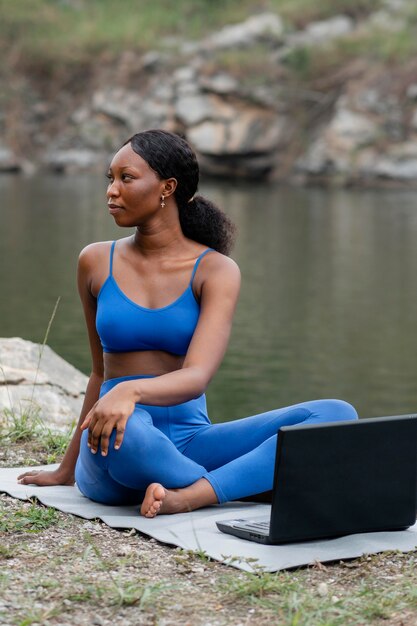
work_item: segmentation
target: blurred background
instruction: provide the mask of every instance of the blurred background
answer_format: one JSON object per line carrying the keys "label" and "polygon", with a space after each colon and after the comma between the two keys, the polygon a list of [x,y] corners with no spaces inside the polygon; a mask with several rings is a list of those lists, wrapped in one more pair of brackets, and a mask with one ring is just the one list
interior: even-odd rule
{"label": "blurred background", "polygon": [[354,404],[362,417],[413,412],[417,410],[417,246],[417,38],[417,6],[414,0],[187,0],[146,2],[142,0],[0,0],[0,286],[0,337],[18,336],[41,343],[58,295],[62,298],[47,341],[60,355],[88,374],[90,363],[87,340],[75,284],[76,263],[80,249],[89,242],[126,236],[107,214],[105,172],[113,152],[134,132],[156,127],[182,133],[196,149],[202,169],[200,191],[218,203],[238,225],[239,239],[232,255],[242,268],[242,293],[228,354],[207,395],[213,421],[232,419],[300,401],[322,397],[340,397]]}

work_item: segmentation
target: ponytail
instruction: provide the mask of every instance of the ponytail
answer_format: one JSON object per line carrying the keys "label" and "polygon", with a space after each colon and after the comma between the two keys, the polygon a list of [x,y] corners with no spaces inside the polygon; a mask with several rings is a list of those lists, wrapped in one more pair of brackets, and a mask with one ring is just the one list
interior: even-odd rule
{"label": "ponytail", "polygon": [[185,204],[179,202],[179,217],[182,231],[186,237],[214,249],[223,254],[229,255],[233,247],[236,234],[236,228],[234,224],[226,214],[210,201],[200,195],[196,195],[193,199]]}

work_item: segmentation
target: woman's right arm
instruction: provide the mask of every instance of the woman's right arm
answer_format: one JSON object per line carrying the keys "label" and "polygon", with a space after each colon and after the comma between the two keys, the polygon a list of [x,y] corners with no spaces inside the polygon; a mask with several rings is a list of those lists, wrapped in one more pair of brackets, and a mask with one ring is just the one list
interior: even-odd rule
{"label": "woman's right arm", "polygon": [[20,484],[36,484],[41,486],[54,485],[73,485],[76,461],[79,453],[80,441],[82,432],[80,427],[86,416],[98,400],[100,388],[103,381],[103,356],[101,344],[95,327],[96,309],[96,299],[92,292],[92,283],[93,269],[97,262],[97,250],[98,246],[93,244],[82,251],[79,258],[77,277],[78,289],[83,307],[89,338],[93,367],[86,390],[85,397],[77,426],[63,458],[58,468],[53,471],[43,471],[35,470],[24,473],[17,477]]}

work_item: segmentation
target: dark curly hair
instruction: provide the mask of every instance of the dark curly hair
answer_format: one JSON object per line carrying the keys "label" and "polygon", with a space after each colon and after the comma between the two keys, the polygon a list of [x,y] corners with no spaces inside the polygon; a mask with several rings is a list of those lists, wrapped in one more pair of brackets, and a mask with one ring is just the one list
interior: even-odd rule
{"label": "dark curly hair", "polygon": [[174,178],[178,181],[174,195],[178,208],[181,227],[185,236],[227,255],[230,253],[234,243],[236,231],[235,226],[228,216],[210,201],[200,195],[196,195],[199,179],[199,168],[196,156],[188,143],[177,134],[161,130],[149,130],[135,134],[122,145],[130,144],[133,150],[146,161],[150,168],[162,179]]}

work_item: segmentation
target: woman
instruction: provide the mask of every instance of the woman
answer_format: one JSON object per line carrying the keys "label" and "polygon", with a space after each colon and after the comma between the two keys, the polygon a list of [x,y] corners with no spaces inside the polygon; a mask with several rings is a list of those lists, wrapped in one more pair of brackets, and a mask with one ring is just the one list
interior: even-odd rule
{"label": "woman", "polygon": [[135,234],[112,243],[106,242],[91,244],[81,252],[78,271],[78,284],[90,340],[93,366],[78,426],[59,468],[51,472],[28,472],[19,476],[19,482],[42,485],[73,484],[75,479],[82,493],[93,500],[109,504],[140,503],[142,516],[153,517],[159,513],[175,513],[264,493],[272,488],[277,431],[283,425],[353,419],[357,417],[355,410],[345,402],[333,400],[313,401],[231,422],[212,425],[207,415],[204,391],[222,361],[228,342],[240,284],[238,266],[227,255],[233,240],[233,226],[225,215],[201,196],[196,196],[199,174],[196,158],[188,143],[176,135],[161,130],[151,130],[132,136],[114,156],[108,172],[109,182],[107,192],[109,212],[120,227],[136,227]]}

